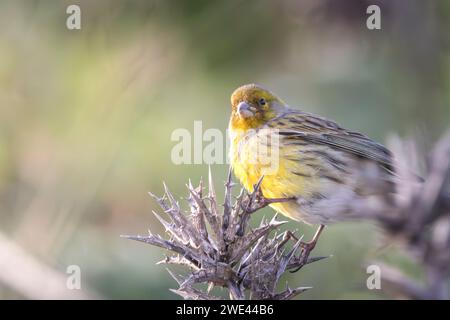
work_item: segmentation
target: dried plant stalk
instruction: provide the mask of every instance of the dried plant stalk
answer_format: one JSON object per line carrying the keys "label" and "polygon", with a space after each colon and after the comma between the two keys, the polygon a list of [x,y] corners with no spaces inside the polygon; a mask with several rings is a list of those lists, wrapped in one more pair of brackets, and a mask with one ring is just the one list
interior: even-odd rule
{"label": "dried plant stalk", "polygon": [[[303,287],[276,292],[277,285],[285,271],[295,270],[325,257],[309,258],[309,253],[302,248],[301,239],[297,239],[288,231],[270,236],[284,221],[276,221],[276,216],[270,221],[263,220],[258,228],[252,229],[249,225],[250,214],[267,205],[261,199],[260,182],[254,187],[255,191],[250,194],[242,190],[239,196],[233,202],[231,172],[225,184],[225,203],[219,211],[210,171],[208,194],[204,195],[203,182],[196,188],[188,183],[190,215],[185,215],[179,204],[165,185],[165,195],[161,198],[153,196],[170,219],[166,220],[154,213],[165,228],[170,237],[166,239],[158,235],[138,236],[125,236],[128,238],[164,248],[172,252],[162,263],[186,266],[190,272],[185,276],[171,274],[180,286],[172,291],[187,299],[218,299],[208,292],[214,285],[226,288],[231,299],[290,299],[309,288]],[[428,158],[428,170],[422,180],[415,174],[418,170],[412,166],[419,157],[413,144],[397,139],[390,146],[395,156],[396,179],[395,184],[396,192],[376,201],[355,202],[349,214],[358,219],[373,220],[385,230],[389,240],[394,243],[401,241],[406,252],[411,255],[424,270],[426,276],[424,283],[408,277],[400,270],[380,262],[375,262],[381,267],[383,288],[386,292],[394,297],[417,299],[449,299],[448,282],[450,274],[450,133],[438,142]],[[200,283],[209,283],[210,287],[205,293],[194,286]],[[377,180],[372,184],[377,187]]]}
{"label": "dried plant stalk", "polygon": [[[309,253],[302,248],[301,239],[297,239],[288,231],[281,233],[272,232],[286,222],[276,220],[276,215],[270,220],[263,219],[259,227],[252,229],[249,225],[250,215],[268,204],[257,202],[260,182],[251,194],[241,190],[240,194],[233,202],[231,171],[225,184],[225,201],[223,207],[219,209],[210,170],[208,185],[208,194],[204,195],[203,182],[195,189],[190,182],[187,186],[189,193],[188,203],[191,212],[185,216],[180,205],[166,186],[164,196],[160,198],[152,194],[169,219],[167,221],[154,211],[155,215],[165,228],[169,235],[168,239],[151,233],[147,236],[123,236],[127,238],[143,242],[169,250],[173,253],[159,263],[182,265],[190,270],[185,276],[176,275],[169,271],[180,287],[172,291],[186,299],[219,299],[208,293],[213,286],[227,288],[230,299],[291,299],[310,287],[300,287],[292,289],[287,286],[282,292],[277,292],[277,285],[285,272],[301,268],[305,265],[327,257],[309,257]],[[195,287],[200,283],[206,283],[210,285],[206,293]]]}
{"label": "dried plant stalk", "polygon": [[413,173],[418,171],[414,166],[414,160],[419,159],[414,143],[395,139],[391,143],[391,149],[396,156],[396,163],[398,178],[396,184],[396,192],[394,198],[375,204],[371,203],[359,209],[360,216],[368,217],[378,222],[387,232],[388,240],[394,243],[403,243],[402,248],[423,268],[425,275],[425,282],[420,282],[407,276],[400,270],[380,262],[376,262],[381,268],[382,287],[386,293],[394,297],[414,299],[449,299],[450,255],[450,134],[446,134],[434,147],[427,160],[427,171],[422,180]]}

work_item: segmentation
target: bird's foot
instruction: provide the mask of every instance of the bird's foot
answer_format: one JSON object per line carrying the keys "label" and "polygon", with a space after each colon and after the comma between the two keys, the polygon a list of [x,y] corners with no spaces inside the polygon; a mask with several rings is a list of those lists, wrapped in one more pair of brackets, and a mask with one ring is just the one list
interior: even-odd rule
{"label": "bird's foot", "polygon": [[244,212],[250,214],[271,204],[274,203],[288,202],[289,201],[295,200],[295,197],[281,198],[266,198],[263,194],[261,190],[261,183],[263,178],[261,178],[255,186],[254,184],[254,191],[247,195],[246,199],[242,200],[241,206]]}
{"label": "bird's foot", "polygon": [[253,197],[253,193],[248,195],[248,198],[242,202],[242,207],[243,211],[250,214],[267,206],[274,203],[278,203],[291,201],[296,199],[294,197],[288,198],[267,198],[263,196],[261,191],[258,191],[256,195]]}
{"label": "bird's foot", "polygon": [[[311,241],[305,242],[300,242],[300,246],[302,249],[301,254],[303,262],[304,261],[308,261],[309,256],[312,251],[315,247],[317,243],[321,233],[323,230],[325,226],[324,225],[320,225],[316,231],[316,232]],[[295,273],[304,265],[300,265],[300,266],[293,270],[290,270],[291,273]],[[297,240],[298,242],[298,240],[291,232],[290,236]]]}

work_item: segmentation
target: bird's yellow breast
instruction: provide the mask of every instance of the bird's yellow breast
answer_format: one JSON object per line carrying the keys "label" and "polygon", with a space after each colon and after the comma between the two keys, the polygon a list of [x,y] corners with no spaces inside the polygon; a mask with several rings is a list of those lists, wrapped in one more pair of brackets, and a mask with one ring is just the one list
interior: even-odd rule
{"label": "bird's yellow breast", "polygon": [[[231,147],[230,152],[231,164],[235,174],[245,188],[249,191],[253,191],[253,187],[259,180],[263,176],[261,187],[264,197],[269,198],[296,198],[301,197],[306,199],[311,196],[317,188],[317,184],[314,178],[314,173],[311,168],[303,165],[292,155],[298,155],[300,151],[297,146],[284,145],[279,141],[280,137],[277,136],[275,131],[241,132],[231,130]],[[296,201],[276,203],[271,205],[274,209],[287,216],[297,220],[301,219],[302,213]]]}

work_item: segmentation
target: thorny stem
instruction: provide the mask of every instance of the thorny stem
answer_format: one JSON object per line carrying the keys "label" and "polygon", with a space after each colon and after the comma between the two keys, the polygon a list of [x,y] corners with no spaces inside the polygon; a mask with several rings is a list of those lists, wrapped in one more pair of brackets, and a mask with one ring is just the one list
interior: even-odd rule
{"label": "thorny stem", "polygon": [[401,271],[393,267],[380,263],[385,290],[391,296],[413,299],[449,299],[448,280],[450,276],[450,196],[450,133],[447,133],[435,146],[428,158],[428,171],[420,183],[415,175],[411,173],[417,170],[411,166],[411,159],[417,159],[416,148],[407,143],[395,140],[391,147],[397,159],[398,177],[396,184],[396,192],[394,201],[387,201],[376,206],[368,206],[359,212],[364,219],[368,215],[378,222],[388,233],[388,235],[406,244],[406,252],[421,266],[425,273],[425,284],[406,276]]}
{"label": "thorny stem", "polygon": [[[152,195],[167,215],[168,221],[155,214],[171,237],[167,240],[158,235],[138,236],[124,236],[131,239],[143,242],[169,250],[174,254],[161,262],[186,266],[191,270],[184,276],[172,275],[179,285],[178,289],[172,291],[186,299],[218,299],[208,291],[204,292],[194,287],[198,283],[206,283],[227,288],[231,299],[291,299],[310,287],[288,288],[281,292],[276,292],[277,284],[284,272],[297,269],[327,257],[309,257],[309,253],[302,242],[302,237],[297,238],[290,230],[270,238],[270,234],[285,222],[274,219],[270,221],[263,220],[258,228],[249,228],[250,215],[272,203],[296,200],[292,198],[280,199],[265,199],[261,190],[262,177],[250,194],[243,191],[233,204],[231,170],[226,181],[223,211],[219,212],[211,175],[209,170],[208,195],[204,195],[202,181],[197,189],[188,184],[190,216],[185,215],[166,185],[165,195],[160,198]],[[378,262],[382,270],[383,289],[392,296],[415,299],[449,299],[448,284],[450,267],[450,133],[437,143],[429,158],[429,170],[422,183],[411,172],[415,171],[410,165],[409,159],[418,157],[402,149],[406,143],[398,141],[397,148],[391,147],[396,157],[396,174],[398,179],[394,182],[396,193],[377,202],[358,203],[351,213],[354,218],[374,220],[393,238],[402,239],[410,253],[426,272],[425,283],[421,283],[404,275],[401,271]]]}
{"label": "thorny stem", "polygon": [[246,199],[242,203],[242,208],[244,212],[250,214],[255,212],[271,204],[284,202],[295,201],[296,199],[295,197],[281,198],[266,198],[263,194],[261,187],[264,176],[261,176],[257,183],[253,188],[253,192],[247,195]]}
{"label": "thorny stem", "polygon": [[[262,179],[256,184],[253,192],[249,194],[243,190],[233,204],[232,189],[234,185],[229,171],[225,186],[225,194],[222,214],[218,212],[216,195],[213,185],[212,176],[209,171],[207,196],[203,191],[203,182],[196,188],[189,182],[187,186],[189,193],[188,203],[190,208],[190,216],[185,216],[180,206],[166,185],[163,198],[153,196],[168,216],[169,221],[154,213],[165,228],[171,239],[165,239],[160,236],[151,234],[145,237],[139,236],[125,236],[128,238],[164,248],[174,253],[158,263],[176,264],[187,267],[191,270],[184,276],[173,276],[179,285],[178,289],[172,291],[186,299],[213,299],[217,298],[194,287],[198,282],[227,288],[231,299],[290,299],[310,288],[309,287],[289,288],[281,292],[276,292],[277,284],[285,272],[325,258],[325,257],[308,258],[301,246],[301,241],[287,238],[286,233],[270,237],[270,234],[286,221],[276,221],[276,215],[270,222],[264,219],[258,228],[249,228],[249,218],[252,213],[274,202],[289,201],[294,199],[265,199],[260,190]],[[286,253],[285,247],[292,243],[292,248]]]}

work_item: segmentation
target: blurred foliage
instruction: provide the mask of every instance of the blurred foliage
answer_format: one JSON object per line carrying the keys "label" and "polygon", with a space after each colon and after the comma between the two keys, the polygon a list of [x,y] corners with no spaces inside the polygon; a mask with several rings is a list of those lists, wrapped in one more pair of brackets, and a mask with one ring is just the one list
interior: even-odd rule
{"label": "blurred foliage", "polygon": [[[354,0],[337,3],[331,0],[195,1],[107,1],[23,1],[3,0],[0,7],[0,230],[47,263],[64,272],[67,265],[76,264],[82,267],[84,284],[108,298],[176,298],[166,290],[175,283],[156,262],[162,258],[161,251],[121,239],[118,234],[145,233],[147,225],[154,231],[163,232],[150,212],[157,207],[145,192],[162,193],[162,181],[166,181],[179,196],[186,195],[185,182],[189,178],[195,181],[207,173],[207,165],[174,165],[170,159],[172,131],[178,128],[193,129],[193,120],[203,120],[203,128],[226,129],[229,115],[229,96],[235,87],[248,82],[261,83],[280,95],[290,104],[334,119],[347,127],[362,131],[381,141],[390,133],[413,134],[419,137],[425,150],[431,140],[442,134],[450,120],[450,56],[449,52],[450,6],[449,1],[372,1]],[[370,254],[408,264],[392,250],[373,250],[378,238],[373,227],[359,223],[330,226],[319,243],[317,253],[335,255],[330,261],[302,273],[301,284],[315,286],[302,298],[380,298],[379,294],[365,289],[366,272],[362,266]],[[365,25],[367,5],[380,4],[382,12],[382,31],[368,31]],[[74,32],[65,27],[66,9],[69,4],[79,4],[82,11],[82,29]],[[226,175],[227,165],[214,165],[216,188]],[[291,223],[289,228],[298,228],[310,236],[312,227]],[[7,288],[0,287],[0,298],[17,296]]]}

